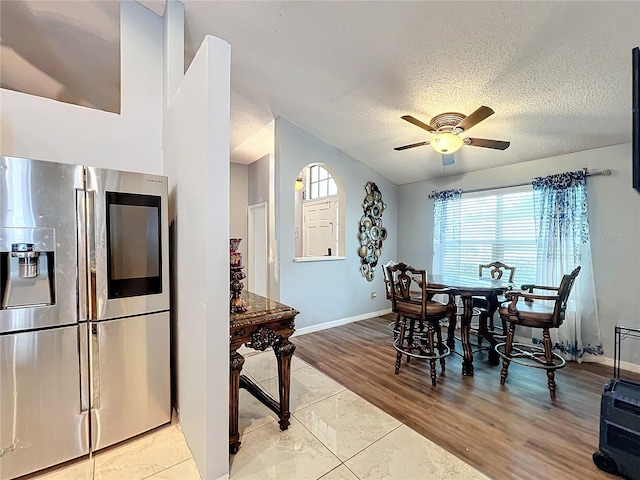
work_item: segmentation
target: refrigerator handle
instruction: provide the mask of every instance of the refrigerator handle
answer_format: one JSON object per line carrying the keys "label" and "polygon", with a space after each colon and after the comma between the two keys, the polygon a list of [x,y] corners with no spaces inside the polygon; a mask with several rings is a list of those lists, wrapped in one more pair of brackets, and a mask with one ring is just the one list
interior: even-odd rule
{"label": "refrigerator handle", "polygon": [[87,221],[86,203],[85,199],[86,193],[81,189],[76,189],[76,216],[77,238],[78,299],[77,311],[78,315],[78,321],[85,321],[88,317],[89,313],[88,304],[88,283],[87,260],[87,231],[86,227]]}
{"label": "refrigerator handle", "polygon": [[87,260],[86,264],[88,269],[88,295],[87,294],[89,319],[93,320],[97,320],[97,307],[96,284],[96,246],[95,223],[95,192],[91,190],[86,190],[86,233],[87,243],[86,250]]}
{"label": "refrigerator handle", "polygon": [[76,208],[78,271],[78,310],[79,322],[88,319],[97,320],[96,281],[95,213],[95,192],[90,190],[76,190]]}
{"label": "refrigerator handle", "polygon": [[91,323],[89,328],[91,332],[90,357],[91,383],[91,409],[96,410],[100,409],[100,361],[99,336],[98,331],[99,325],[96,323]]}
{"label": "refrigerator handle", "polygon": [[79,333],[79,353],[80,391],[80,413],[84,414],[88,412],[90,408],[89,399],[90,392],[89,387],[89,348],[88,327],[87,323],[82,323],[78,325]]}

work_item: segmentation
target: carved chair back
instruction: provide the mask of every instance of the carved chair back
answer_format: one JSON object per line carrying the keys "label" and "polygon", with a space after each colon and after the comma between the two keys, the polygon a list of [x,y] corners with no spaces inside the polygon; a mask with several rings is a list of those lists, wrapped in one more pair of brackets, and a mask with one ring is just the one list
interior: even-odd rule
{"label": "carved chair back", "polygon": [[390,260],[382,267],[384,283],[385,285],[385,291],[387,300],[392,300],[393,292],[393,278],[389,271],[388,272],[388,267],[395,265],[396,261]]}
{"label": "carved chair back", "polygon": [[558,299],[555,304],[554,309],[554,314],[552,319],[552,323],[555,327],[559,327],[563,323],[570,293],[581,268],[579,265],[574,271],[569,274],[564,275],[561,281],[558,291]]}
{"label": "carved chair back", "polygon": [[563,324],[569,297],[576,279],[582,267],[578,266],[569,274],[565,274],[562,278],[559,286],[557,289],[549,287],[542,287],[534,285],[523,285],[522,288],[528,290],[530,294],[536,289],[557,290],[557,295],[554,302],[553,312],[549,320],[551,328],[556,328]]}
{"label": "carved chair back", "polygon": [[[421,269],[417,269],[405,263],[402,262],[391,265],[385,265],[392,287],[392,293],[391,297],[392,305],[392,312],[414,317],[418,313],[417,308],[419,305],[419,318],[425,319],[426,313],[427,297],[426,288],[427,284],[426,271]],[[419,288],[417,291],[412,288],[416,283]]]}
{"label": "carved chair back", "polygon": [[501,280],[504,274],[508,272],[508,278],[506,279],[509,283],[513,282],[515,272],[515,268],[498,261],[487,264],[479,264],[479,276],[481,277],[485,276],[485,271],[489,270],[488,271],[489,275],[495,280]]}

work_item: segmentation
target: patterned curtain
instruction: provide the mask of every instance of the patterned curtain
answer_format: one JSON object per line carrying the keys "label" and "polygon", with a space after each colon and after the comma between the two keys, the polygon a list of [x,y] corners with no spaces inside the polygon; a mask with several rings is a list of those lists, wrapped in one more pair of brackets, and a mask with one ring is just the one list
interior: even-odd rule
{"label": "patterned curtain", "polygon": [[442,274],[444,270],[444,250],[447,242],[459,242],[460,222],[460,202],[462,190],[456,189],[434,192],[434,220],[433,255],[432,274]]}
{"label": "patterned curtain", "polygon": [[[591,255],[587,205],[586,176],[584,170],[536,178],[533,181],[535,217],[537,222],[537,252],[536,283],[540,285],[558,286],[563,275],[571,272],[577,265],[582,267],[573,287],[567,308],[564,322],[559,329],[551,329],[551,336],[555,351],[568,360],[584,361],[591,355],[603,355],[600,336]],[[541,332],[533,329],[534,343],[542,343],[542,338],[535,338]]]}

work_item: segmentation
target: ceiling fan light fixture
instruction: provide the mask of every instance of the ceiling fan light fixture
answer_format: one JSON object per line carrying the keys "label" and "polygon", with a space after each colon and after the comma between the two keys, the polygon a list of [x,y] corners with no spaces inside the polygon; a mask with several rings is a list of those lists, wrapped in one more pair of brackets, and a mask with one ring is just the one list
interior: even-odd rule
{"label": "ceiling fan light fixture", "polygon": [[436,135],[431,141],[430,143],[435,150],[440,153],[447,154],[452,153],[456,151],[464,144],[464,140],[459,136],[449,132],[441,132]]}

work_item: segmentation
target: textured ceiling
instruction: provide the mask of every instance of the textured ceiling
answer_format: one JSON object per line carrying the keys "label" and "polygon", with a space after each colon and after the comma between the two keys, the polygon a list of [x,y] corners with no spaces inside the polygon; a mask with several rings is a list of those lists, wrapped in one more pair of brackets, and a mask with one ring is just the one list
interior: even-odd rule
{"label": "textured ceiling", "polygon": [[[188,63],[207,33],[228,41],[232,48],[231,147],[233,161],[246,161],[237,148],[279,114],[399,184],[472,171],[631,141],[631,48],[640,45],[640,1],[499,2],[391,2],[342,1],[264,2],[185,0],[185,58]],[[40,87],[70,98],[111,111],[119,111],[118,86],[118,11],[116,2],[92,1],[47,1],[2,1],[2,44],[11,47],[17,59],[3,49],[1,78],[3,87],[19,89],[21,75],[32,69],[44,77],[37,81],[32,71],[30,82],[45,84],[46,76],[59,84]],[[511,141],[511,146],[505,152],[465,145],[455,155],[455,165],[442,167],[440,155],[428,146],[397,152],[392,147],[428,140],[432,135],[400,119],[406,113],[426,122],[439,113],[453,111],[468,114],[483,104],[492,107],[496,113],[468,131],[468,136]],[[162,16],[164,1],[148,0],[140,2]],[[7,28],[26,17],[28,30],[7,33]]]}

